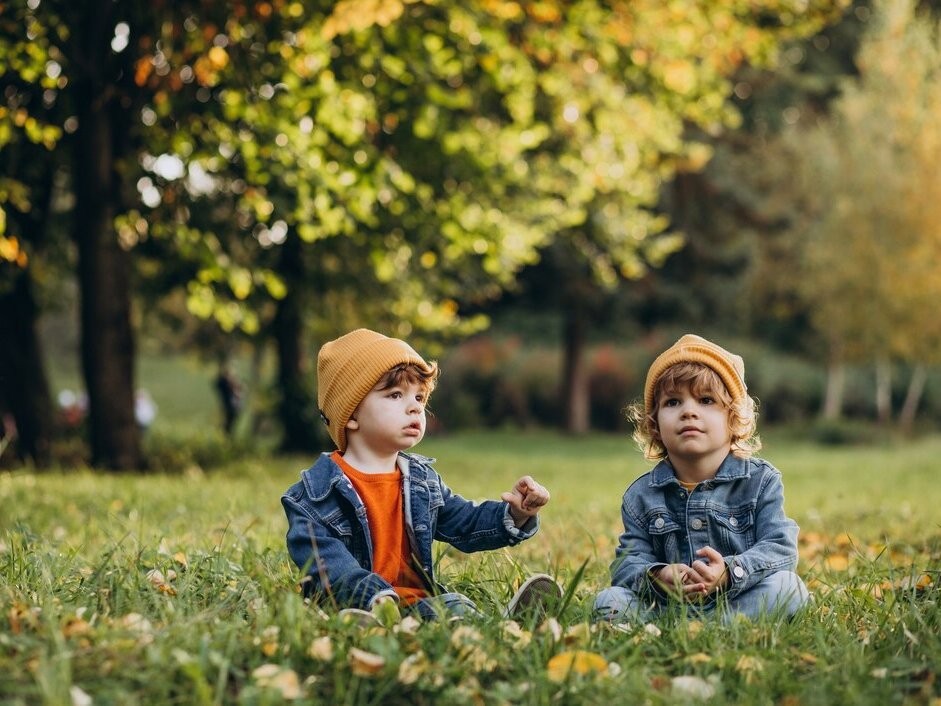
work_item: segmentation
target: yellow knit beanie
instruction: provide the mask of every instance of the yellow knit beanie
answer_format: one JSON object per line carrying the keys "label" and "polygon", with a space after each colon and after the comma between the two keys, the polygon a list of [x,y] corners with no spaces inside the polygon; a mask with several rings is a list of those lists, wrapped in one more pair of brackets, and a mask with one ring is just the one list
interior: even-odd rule
{"label": "yellow knit beanie", "polygon": [[653,414],[654,394],[657,382],[666,370],[676,364],[686,362],[700,363],[714,370],[719,376],[733,399],[733,404],[737,403],[745,397],[747,389],[744,379],[744,363],[742,358],[703,338],[692,334],[685,334],[675,344],[658,356],[649,369],[646,380],[644,393],[645,413],[649,416]]}
{"label": "yellow knit beanie", "polygon": [[415,364],[430,374],[435,370],[410,346],[402,340],[391,338],[361,327],[323,345],[318,353],[318,406],[323,420],[340,452],[345,452],[347,443],[346,434],[346,425],[358,405],[387,371],[400,364]]}

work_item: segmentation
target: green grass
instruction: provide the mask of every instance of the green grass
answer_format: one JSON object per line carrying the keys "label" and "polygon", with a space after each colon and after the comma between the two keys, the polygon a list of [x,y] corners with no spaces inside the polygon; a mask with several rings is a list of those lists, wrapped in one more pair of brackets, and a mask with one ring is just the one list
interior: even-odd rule
{"label": "green grass", "polygon": [[[941,688],[936,678],[941,656],[939,485],[936,474],[941,438],[844,448],[816,447],[781,435],[767,434],[764,455],[784,472],[788,511],[802,526],[801,572],[816,594],[816,606],[791,624],[737,622],[727,626],[668,618],[655,630],[638,625],[625,632],[589,625],[586,618],[593,594],[602,587],[620,526],[619,503],[624,488],[647,467],[628,439],[614,436],[571,438],[545,433],[493,432],[428,438],[417,450],[438,459],[437,467],[454,490],[469,498],[496,497],[522,474],[531,474],[553,491],[538,537],[514,549],[469,556],[439,546],[439,567],[443,579],[474,596],[493,617],[461,626],[403,623],[370,631],[341,623],[335,612],[305,605],[295,588],[296,574],[284,551],[280,495],[312,458],[247,458],[210,472],[147,476],[67,471],[40,473],[24,470],[0,474],[0,704],[80,704],[86,694],[97,704],[272,704],[293,702],[351,704],[503,704],[689,703],[678,677],[694,677],[693,685],[714,690],[713,702],[749,704],[937,704]],[[549,571],[574,590],[573,600],[558,617],[558,627],[523,625],[519,630],[494,617],[517,583],[532,571]],[[549,678],[550,659],[577,650],[600,655],[604,669],[556,682]],[[377,672],[366,676],[358,649],[375,656]]]}

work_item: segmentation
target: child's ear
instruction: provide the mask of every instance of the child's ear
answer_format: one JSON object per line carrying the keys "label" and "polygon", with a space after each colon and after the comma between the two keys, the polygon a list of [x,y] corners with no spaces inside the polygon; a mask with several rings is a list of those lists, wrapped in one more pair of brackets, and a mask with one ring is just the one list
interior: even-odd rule
{"label": "child's ear", "polygon": [[353,416],[346,422],[345,428],[351,430],[358,430],[359,426],[358,422]]}

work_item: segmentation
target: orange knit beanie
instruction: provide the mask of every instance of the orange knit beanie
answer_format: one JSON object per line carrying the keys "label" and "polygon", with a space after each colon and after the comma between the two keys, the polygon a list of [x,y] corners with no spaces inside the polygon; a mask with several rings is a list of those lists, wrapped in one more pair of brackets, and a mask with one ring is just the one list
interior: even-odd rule
{"label": "orange knit beanie", "polygon": [[318,353],[318,407],[331,437],[341,453],[346,451],[346,425],[358,405],[387,371],[400,364],[414,364],[430,373],[434,370],[414,349],[402,340],[391,338],[361,327],[323,345]]}
{"label": "orange knit beanie", "polygon": [[716,372],[724,383],[735,404],[745,397],[747,389],[744,379],[744,363],[742,358],[703,338],[692,334],[685,334],[675,344],[658,356],[649,369],[646,380],[644,394],[645,412],[648,416],[653,414],[654,394],[657,382],[662,374],[670,367],[678,363],[691,362],[703,364]]}

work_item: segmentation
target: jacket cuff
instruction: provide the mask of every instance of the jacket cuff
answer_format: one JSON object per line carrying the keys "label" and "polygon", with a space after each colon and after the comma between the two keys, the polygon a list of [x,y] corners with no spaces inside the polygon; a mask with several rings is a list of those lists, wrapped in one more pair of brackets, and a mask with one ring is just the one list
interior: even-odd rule
{"label": "jacket cuff", "polygon": [[368,609],[371,610],[379,600],[387,597],[391,597],[398,603],[398,594],[391,588],[389,589],[384,589],[375,594],[369,601],[367,605]]}
{"label": "jacket cuff", "polygon": [[747,586],[747,581],[749,574],[746,568],[739,562],[737,556],[725,557],[725,559],[728,581],[725,592],[729,597],[733,597],[742,592]]}
{"label": "jacket cuff", "polygon": [[538,516],[528,518],[522,527],[517,527],[509,510],[509,505],[507,504],[504,511],[504,526],[511,537],[519,541],[527,539],[531,537],[538,531],[539,525]]}
{"label": "jacket cuff", "polygon": [[668,595],[663,589],[653,575],[662,568],[668,564],[660,562],[648,565],[642,575],[639,585],[635,591],[638,595],[652,595],[664,599],[668,598]]}

